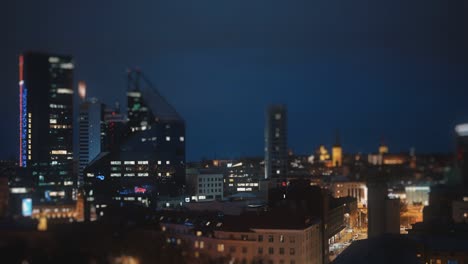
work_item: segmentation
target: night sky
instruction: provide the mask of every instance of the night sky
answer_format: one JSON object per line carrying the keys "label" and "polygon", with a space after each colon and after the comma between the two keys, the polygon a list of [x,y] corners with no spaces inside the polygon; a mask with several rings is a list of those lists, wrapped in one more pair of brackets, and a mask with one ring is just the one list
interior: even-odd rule
{"label": "night sky", "polygon": [[288,108],[289,147],[296,153],[309,154],[321,144],[329,146],[334,142],[334,131],[339,128],[345,152],[375,152],[383,135],[391,151],[408,151],[411,146],[418,152],[447,152],[453,150],[453,126],[458,122],[468,121],[468,5],[466,0],[290,0],[204,0],[90,1],[16,0],[3,3],[0,9],[0,85],[1,89],[0,112],[2,116],[0,158],[16,157],[18,132],[18,82],[17,57],[22,51],[31,50],[73,55],[75,60],[75,81],[84,80],[88,83],[88,95],[97,97],[106,103],[125,102],[126,67],[140,67],[185,119],[187,126],[187,160],[197,160],[204,157],[232,158],[244,155],[263,155],[265,110],[269,103],[285,103]]}

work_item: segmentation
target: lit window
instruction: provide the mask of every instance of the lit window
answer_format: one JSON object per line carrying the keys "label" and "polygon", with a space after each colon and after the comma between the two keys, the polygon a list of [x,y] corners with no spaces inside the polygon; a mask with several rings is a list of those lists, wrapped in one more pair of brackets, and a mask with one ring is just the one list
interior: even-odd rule
{"label": "lit window", "polygon": [[280,170],[278,170],[277,169],[276,174],[280,174]]}
{"label": "lit window", "polygon": [[281,118],[281,114],[280,113],[276,113],[275,115],[275,119],[278,120],[282,119]]}
{"label": "lit window", "polygon": [[182,142],[184,142],[184,137],[180,137],[179,140]]}
{"label": "lit window", "polygon": [[161,165],[162,163],[159,159],[157,163],[159,165]]}
{"label": "lit window", "polygon": [[217,247],[217,251],[220,252],[224,252],[224,244],[218,244]]}
{"label": "lit window", "polygon": [[169,165],[170,163],[170,161],[166,161],[166,165]]}
{"label": "lit window", "polygon": [[166,136],[166,141],[170,141],[172,139],[168,136]]}

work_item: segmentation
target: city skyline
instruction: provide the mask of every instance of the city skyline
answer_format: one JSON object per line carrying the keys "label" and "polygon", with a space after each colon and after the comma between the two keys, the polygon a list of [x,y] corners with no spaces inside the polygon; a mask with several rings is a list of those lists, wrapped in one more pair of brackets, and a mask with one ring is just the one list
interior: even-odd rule
{"label": "city skyline", "polygon": [[[453,152],[455,143],[453,126],[467,121],[468,106],[463,101],[468,96],[466,72],[467,65],[466,37],[460,34],[468,23],[451,19],[445,9],[451,11],[452,17],[463,9],[455,3],[452,7],[425,1],[423,9],[416,3],[403,5],[401,1],[377,5],[361,1],[337,18],[331,3],[318,2],[313,4],[302,2],[295,6],[272,2],[265,10],[266,2],[221,4],[212,2],[194,5],[189,9],[180,9],[177,3],[152,3],[147,6],[129,6],[117,1],[110,9],[103,3],[76,3],[69,6],[51,1],[23,11],[21,2],[8,3],[6,18],[14,22],[13,30],[8,30],[8,40],[1,45],[3,95],[0,101],[0,109],[5,118],[0,158],[18,157],[18,77],[17,56],[21,53],[30,50],[72,55],[76,62],[75,86],[78,80],[87,81],[89,94],[110,105],[117,99],[123,104],[126,89],[125,68],[138,65],[187,120],[187,161],[215,157],[263,156],[263,141],[264,111],[269,104],[282,103],[288,107],[289,146],[297,153],[310,154],[322,143],[329,147],[334,143],[334,131],[339,128],[344,152],[376,152],[382,135],[392,152],[407,151],[414,146],[417,152]],[[109,18],[102,22],[100,14],[104,9]],[[369,10],[359,10],[359,4],[368,4]],[[172,18],[164,12],[178,10]],[[314,13],[314,7],[321,7],[322,14]],[[389,16],[394,17],[393,23],[387,24]],[[51,20],[39,19],[43,15]]]}

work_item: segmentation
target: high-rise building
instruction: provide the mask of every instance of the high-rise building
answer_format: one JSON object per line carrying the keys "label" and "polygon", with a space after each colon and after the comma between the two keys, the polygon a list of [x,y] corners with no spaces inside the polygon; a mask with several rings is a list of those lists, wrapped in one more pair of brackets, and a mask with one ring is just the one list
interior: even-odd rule
{"label": "high-rise building", "polygon": [[265,134],[265,178],[282,178],[287,176],[287,164],[288,160],[287,151],[287,117],[286,106],[282,105],[273,105],[268,108],[267,112]]}
{"label": "high-rise building", "polygon": [[78,185],[81,186],[83,182],[83,171],[86,166],[103,151],[103,147],[104,109],[105,105],[101,103],[95,98],[86,99],[80,106],[79,121],[79,166]]}
{"label": "high-rise building", "polygon": [[455,127],[455,130],[457,135],[456,166],[458,170],[460,175],[460,179],[464,187],[464,190],[468,190],[468,123],[460,124]]}
{"label": "high-rise building", "polygon": [[73,71],[74,65],[71,57],[31,52],[27,52],[19,56],[19,89],[20,97],[19,103],[20,123],[19,166],[29,168],[36,187],[36,199],[34,203],[63,202],[72,198],[74,187],[76,183],[76,177],[73,172],[73,127]]}
{"label": "high-rise building", "polygon": [[338,132],[337,131],[336,139],[335,143],[332,148],[332,163],[334,167],[341,167],[342,165],[342,149],[339,138]]}
{"label": "high-rise building", "polygon": [[386,233],[399,234],[400,220],[400,199],[389,199],[388,194],[388,188],[386,182],[386,175],[380,172],[376,175],[373,175],[369,178],[367,183],[368,193],[368,237],[370,238],[379,236]]}
{"label": "high-rise building", "polygon": [[100,153],[88,166],[84,171],[87,201],[90,203],[86,210],[91,210],[94,205],[99,216],[104,212],[100,210],[111,203],[121,204],[134,203],[155,207],[160,196],[173,196],[182,194],[185,183],[185,122],[174,109],[143,76],[139,71],[131,71],[129,75],[129,88],[127,92],[127,109],[128,121],[124,123],[113,117],[120,116],[115,112],[105,112],[106,134],[106,150]]}

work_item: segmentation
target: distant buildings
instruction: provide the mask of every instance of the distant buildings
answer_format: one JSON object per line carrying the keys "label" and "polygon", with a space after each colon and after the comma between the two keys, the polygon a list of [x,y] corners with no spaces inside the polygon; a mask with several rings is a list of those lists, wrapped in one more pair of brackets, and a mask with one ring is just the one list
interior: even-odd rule
{"label": "distant buildings", "polygon": [[57,203],[70,202],[76,198],[74,191],[76,184],[76,175],[73,170],[73,127],[73,61],[71,57],[40,53],[27,52],[19,56],[19,61],[20,127],[19,166],[28,169],[36,188],[33,203]]}
{"label": "distant buildings", "polygon": [[347,197],[352,197],[356,198],[359,205],[362,206],[366,206],[368,199],[368,189],[365,182],[345,181],[339,181],[335,182],[331,182],[330,189],[332,196],[336,198]]}
{"label": "distant buildings", "polygon": [[213,173],[202,171],[195,169],[188,169],[186,173],[187,193],[188,197],[193,201],[199,201],[197,202],[208,201],[219,200],[223,199],[224,179],[223,174],[217,173]]}
{"label": "distant buildings", "polygon": [[266,117],[265,138],[265,179],[274,178],[283,178],[287,176],[287,163],[288,159],[287,144],[287,117],[286,106],[282,105],[273,105],[268,108]]}
{"label": "distant buildings", "polygon": [[226,193],[231,195],[240,192],[256,192],[260,191],[261,182],[264,170],[262,165],[261,167],[261,160],[252,158],[248,159],[241,159],[231,163],[227,164],[226,171],[226,178],[225,183]]}

